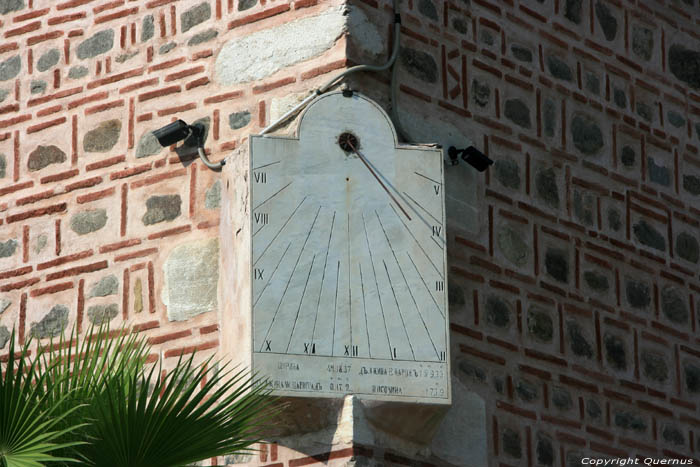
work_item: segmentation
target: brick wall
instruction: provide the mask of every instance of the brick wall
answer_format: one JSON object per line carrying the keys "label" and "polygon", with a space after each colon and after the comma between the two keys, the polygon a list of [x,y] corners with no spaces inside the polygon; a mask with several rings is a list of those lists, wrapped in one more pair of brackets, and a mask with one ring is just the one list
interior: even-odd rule
{"label": "brick wall", "polygon": [[[405,132],[417,141],[463,146],[471,141],[497,162],[486,174],[477,175],[464,164],[446,168],[449,224],[450,294],[454,377],[486,400],[491,465],[578,465],[580,456],[700,457],[700,417],[696,414],[700,389],[700,278],[698,274],[700,200],[700,6],[697,1],[561,0],[528,1],[404,0],[399,105]],[[10,328],[45,339],[67,325],[85,331],[91,322],[125,323],[146,335],[167,367],[183,349],[209,356],[219,345],[216,290],[220,188],[216,176],[198,161],[193,147],[160,148],[148,132],[177,118],[205,123],[209,156],[218,161],[299,98],[350,63],[385,60],[392,17],[390,1],[352,0],[348,34],[325,32],[310,54],[296,55],[282,48],[259,62],[274,64],[263,70],[226,46],[248,38],[265,43],[265,31],[281,35],[287,25],[322,17],[324,25],[334,23],[340,2],[245,0],[73,0],[59,3],[40,0],[0,0],[0,344],[5,345]],[[344,464],[353,456],[387,464],[410,463],[396,454],[359,447],[300,454],[272,443],[253,458],[227,459],[251,464],[304,465],[318,461]],[[353,79],[352,86],[386,103],[388,73]],[[251,67],[229,70],[220,58],[228,53]]]}
{"label": "brick wall", "polygon": [[[487,401],[490,465],[579,466],[581,457],[700,458],[700,418],[697,414],[700,391],[700,278],[699,273],[700,207],[700,6],[696,0],[672,1],[615,0],[471,1],[408,0],[404,3],[399,105],[406,133],[424,141],[430,133],[444,145],[473,143],[497,162],[481,176],[464,164],[447,168],[449,281],[453,375]],[[387,16],[388,2],[355,1],[370,17]],[[386,93],[386,79],[368,76],[362,84],[381,88],[375,97]]]}

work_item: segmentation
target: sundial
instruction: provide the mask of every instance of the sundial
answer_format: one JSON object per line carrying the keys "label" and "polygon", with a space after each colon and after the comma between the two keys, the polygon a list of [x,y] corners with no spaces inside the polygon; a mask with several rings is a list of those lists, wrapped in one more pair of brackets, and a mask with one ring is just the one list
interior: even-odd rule
{"label": "sundial", "polygon": [[247,210],[250,244],[248,261],[251,363],[253,370],[269,378],[277,395],[307,397],[341,397],[352,393],[361,398],[442,404],[450,404],[444,186],[442,150],[430,145],[398,145],[395,129],[386,113],[374,102],[359,94],[346,91],[319,96],[301,115],[294,137],[252,136],[249,141],[249,197]]}

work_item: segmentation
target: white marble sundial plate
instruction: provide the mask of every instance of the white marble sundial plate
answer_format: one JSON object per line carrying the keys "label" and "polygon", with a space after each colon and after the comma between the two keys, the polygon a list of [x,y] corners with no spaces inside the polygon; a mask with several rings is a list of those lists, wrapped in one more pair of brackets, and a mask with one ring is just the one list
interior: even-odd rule
{"label": "white marble sundial plate", "polygon": [[[374,102],[356,93],[349,97],[334,92],[317,98],[301,115],[296,138],[254,136],[250,138],[250,194],[253,369],[270,378],[277,394],[292,396],[337,397],[354,393],[360,398],[444,404],[450,403],[444,188],[442,151],[434,147],[398,145],[395,131],[386,113]],[[353,134],[355,150],[343,151],[338,141],[341,134]]]}

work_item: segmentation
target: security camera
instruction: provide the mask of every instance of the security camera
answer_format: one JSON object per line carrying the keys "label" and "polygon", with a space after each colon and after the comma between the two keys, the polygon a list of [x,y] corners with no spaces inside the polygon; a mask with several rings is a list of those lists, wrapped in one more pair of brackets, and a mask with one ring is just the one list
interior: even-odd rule
{"label": "security camera", "polygon": [[196,128],[187,124],[187,123],[182,120],[178,120],[163,127],[153,131],[154,136],[155,136],[160,144],[165,147],[172,145],[187,138],[195,132]]}
{"label": "security camera", "polygon": [[493,161],[473,146],[470,146],[465,149],[458,149],[451,145],[448,149],[448,155],[451,159],[452,165],[457,165],[460,154],[462,159],[476,169],[477,171],[482,172],[486,170],[489,166],[493,164]]}

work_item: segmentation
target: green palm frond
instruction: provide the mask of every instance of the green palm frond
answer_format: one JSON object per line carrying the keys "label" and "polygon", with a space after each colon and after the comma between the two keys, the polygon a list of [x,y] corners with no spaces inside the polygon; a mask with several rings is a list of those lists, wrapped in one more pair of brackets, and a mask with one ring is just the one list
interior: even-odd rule
{"label": "green palm frond", "polygon": [[[40,358],[30,358],[29,343],[28,341],[17,354],[15,350],[15,335],[13,331],[10,340],[9,353],[7,362],[2,369],[3,373],[0,379],[0,465],[7,467],[39,466],[49,461],[76,462],[72,458],[55,456],[54,452],[80,445],[81,441],[63,441],[84,425],[80,423],[67,424],[63,423],[71,414],[80,409],[80,404],[66,408],[59,404],[48,404],[50,397],[47,388],[50,384],[47,372],[53,367],[42,367]],[[72,394],[68,392],[56,400],[62,403]]]}

